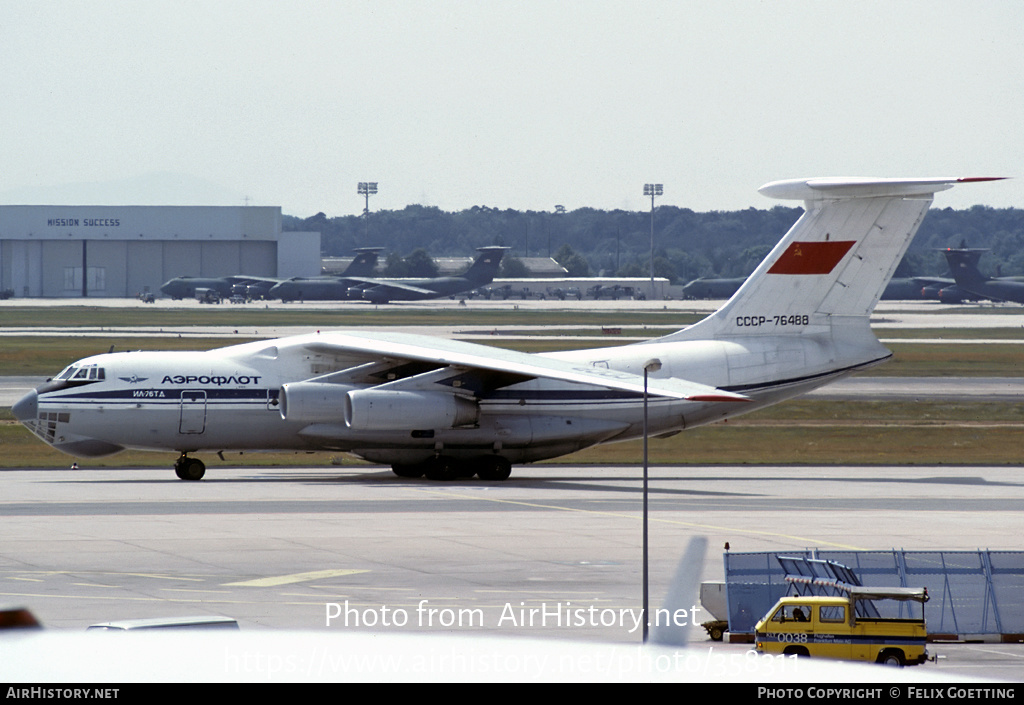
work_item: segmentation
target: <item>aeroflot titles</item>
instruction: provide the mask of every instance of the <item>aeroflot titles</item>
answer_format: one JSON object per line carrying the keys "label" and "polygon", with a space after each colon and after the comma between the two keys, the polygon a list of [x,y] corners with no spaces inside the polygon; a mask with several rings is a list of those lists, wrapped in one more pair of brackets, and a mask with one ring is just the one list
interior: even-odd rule
{"label": "aeroflot titles", "polygon": [[161,384],[189,384],[193,383],[218,385],[235,384],[243,385],[254,384],[258,384],[261,376],[232,375],[230,376],[215,376],[177,375],[173,376],[167,375],[162,380]]}
{"label": "aeroflot titles", "polygon": [[47,220],[47,227],[76,227],[80,226],[93,227],[120,227],[120,218],[88,218],[84,219],[72,218],[52,218]]}

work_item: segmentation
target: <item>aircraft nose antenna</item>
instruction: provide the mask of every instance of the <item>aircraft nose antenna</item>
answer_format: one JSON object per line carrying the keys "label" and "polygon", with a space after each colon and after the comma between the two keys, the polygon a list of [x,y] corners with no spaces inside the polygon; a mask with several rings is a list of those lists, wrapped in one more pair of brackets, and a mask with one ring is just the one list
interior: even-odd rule
{"label": "aircraft nose antenna", "polygon": [[38,408],[38,396],[36,391],[32,390],[18,401],[12,407],[12,412],[19,421],[24,422],[35,420],[37,416]]}

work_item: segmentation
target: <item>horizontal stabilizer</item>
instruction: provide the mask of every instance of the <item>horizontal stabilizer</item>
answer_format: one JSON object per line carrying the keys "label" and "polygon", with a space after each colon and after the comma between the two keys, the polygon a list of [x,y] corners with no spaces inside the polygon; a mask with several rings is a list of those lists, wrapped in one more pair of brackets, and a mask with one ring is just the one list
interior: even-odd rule
{"label": "horizontal stabilizer", "polygon": [[822,200],[852,198],[890,197],[899,196],[927,196],[950,188],[959,183],[1000,180],[1006,177],[975,177],[965,178],[943,177],[908,179],[893,178],[831,177],[823,178],[784,180],[769,183],[759,189],[759,193],[768,197],[786,200]]}

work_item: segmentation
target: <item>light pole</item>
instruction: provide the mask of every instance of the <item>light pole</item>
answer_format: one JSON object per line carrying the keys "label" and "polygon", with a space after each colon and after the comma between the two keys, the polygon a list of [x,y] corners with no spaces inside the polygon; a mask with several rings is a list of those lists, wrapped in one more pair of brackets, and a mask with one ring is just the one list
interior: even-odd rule
{"label": "light pole", "polygon": [[[566,212],[564,205],[556,204],[554,207],[554,216],[564,216]],[[551,232],[549,228],[548,233],[548,257],[551,258]]]}
{"label": "light pole", "polygon": [[660,359],[654,358],[644,363],[643,412],[643,532],[642,555],[642,613],[643,627],[642,638],[644,644],[648,641],[649,629],[648,531],[648,375],[661,369],[662,364]]}
{"label": "light pole", "polygon": [[663,195],[663,184],[653,184],[649,183],[644,185],[644,196],[651,196],[651,224],[650,247],[650,286],[651,298],[655,299],[654,280],[654,268],[653,264],[654,256],[654,212],[655,206],[654,201],[655,197]]}
{"label": "light pole", "polygon": [[358,182],[357,193],[365,197],[364,218],[364,239],[368,240],[368,227],[369,211],[368,204],[369,196],[377,194],[378,188],[378,182]]}

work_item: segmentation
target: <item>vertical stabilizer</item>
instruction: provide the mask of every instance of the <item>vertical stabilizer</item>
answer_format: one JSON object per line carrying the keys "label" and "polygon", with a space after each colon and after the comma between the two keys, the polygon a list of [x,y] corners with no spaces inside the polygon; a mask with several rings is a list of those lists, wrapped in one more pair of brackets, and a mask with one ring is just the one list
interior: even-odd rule
{"label": "vertical stabilizer", "polygon": [[365,277],[373,275],[378,260],[379,254],[383,249],[382,247],[365,247],[355,249],[356,255],[346,269],[340,276]]}
{"label": "vertical stabilizer", "polygon": [[508,248],[499,246],[478,247],[480,254],[466,272],[461,276],[469,280],[478,286],[489,284],[497,274],[503,255]]}
{"label": "vertical stabilizer", "polygon": [[988,250],[984,249],[960,248],[956,249],[950,248],[943,251],[950,271],[957,285],[969,291],[985,283],[989,278],[981,273],[979,269],[980,256]]}
{"label": "vertical stabilizer", "polygon": [[773,182],[759,189],[762,194],[775,198],[804,200],[806,211],[729,301],[711,317],[667,339],[764,335],[772,336],[824,332],[845,321],[865,324],[921,223],[936,191],[948,189],[959,182],[982,180],[949,178],[917,179],[832,178]]}

